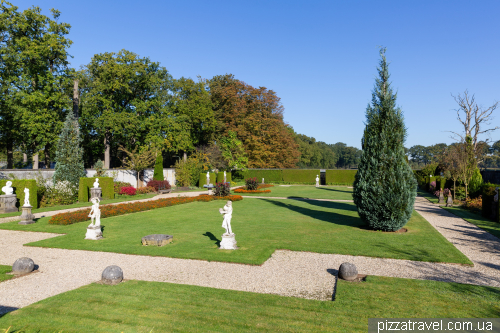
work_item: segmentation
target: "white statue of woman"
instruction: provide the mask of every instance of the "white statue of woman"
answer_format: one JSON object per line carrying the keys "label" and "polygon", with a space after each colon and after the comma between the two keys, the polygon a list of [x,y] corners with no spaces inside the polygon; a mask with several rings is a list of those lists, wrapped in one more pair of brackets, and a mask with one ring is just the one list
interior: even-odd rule
{"label": "white statue of woman", "polygon": [[25,195],[24,200],[24,206],[30,206],[29,199],[29,190],[30,189],[26,188],[24,190]]}
{"label": "white statue of woman", "polygon": [[[100,214],[101,216],[99,205],[100,200],[96,197],[91,200],[92,204],[93,203],[89,216],[91,219],[91,225],[90,223],[89,227],[99,227],[100,225]],[[95,222],[94,224],[94,220],[95,218]]]}
{"label": "white statue of woman", "polygon": [[94,188],[99,188],[99,180],[97,177],[95,181],[93,184]]}
{"label": "white statue of woman", "polygon": [[12,195],[13,193],[13,188],[11,187],[12,183],[11,181],[7,181],[5,186],[1,188],[3,189],[2,190],[5,194],[6,195]]}
{"label": "white statue of woman", "polygon": [[232,201],[227,201],[226,205],[222,208],[219,209],[220,214],[224,215],[224,218],[222,223],[222,227],[226,229],[226,231],[223,235],[231,235],[232,233],[231,225],[232,211],[233,211],[232,206]]}

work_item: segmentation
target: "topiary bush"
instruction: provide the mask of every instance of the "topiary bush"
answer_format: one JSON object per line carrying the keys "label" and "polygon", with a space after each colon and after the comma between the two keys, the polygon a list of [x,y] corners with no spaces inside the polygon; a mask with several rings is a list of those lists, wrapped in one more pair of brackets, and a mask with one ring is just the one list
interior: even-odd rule
{"label": "topiary bush", "polygon": [[[80,178],[78,196],[78,202],[88,202],[89,200],[90,188],[92,188],[96,177],[91,178],[84,177]],[[99,180],[99,184],[102,190],[102,199],[114,199],[114,183],[112,177],[97,177]],[[127,183],[128,187],[131,185]]]}
{"label": "topiary bush", "polygon": [[417,183],[412,170],[405,158],[404,144],[406,136],[406,130],[401,109],[396,106],[396,96],[390,87],[388,67],[385,56],[385,49],[382,49],[380,65],[378,69],[379,74],[372,95],[372,103],[366,108],[366,125],[362,141],[362,155],[355,178],[354,185],[353,198],[359,215],[369,228],[376,230],[389,231],[395,231],[401,229],[408,221],[412,215],[416,194]]}
{"label": "topiary bush", "polygon": [[161,152],[157,155],[157,156],[154,168],[154,171],[153,180],[162,181],[164,180],[163,169],[163,158]]}
{"label": "topiary bush", "polygon": [[477,166],[472,177],[469,183],[468,188],[469,195],[473,198],[478,197],[481,193],[481,187],[483,184],[483,179],[479,169]]}
{"label": "topiary bush", "polygon": [[[203,172],[199,174],[199,187],[203,187],[203,185],[206,185],[206,172]],[[213,184],[217,182],[217,175],[214,173],[209,173],[209,178],[210,184]]]}
{"label": "topiary bush", "polygon": [[[219,172],[217,175],[216,183],[217,182],[224,182],[224,172]],[[232,179],[231,174],[231,172],[226,172],[226,182],[230,183]],[[205,182],[206,180],[206,173],[205,175]]]}
{"label": "topiary bush", "polygon": [[148,188],[149,187],[150,187],[154,188],[157,192],[161,189],[171,189],[171,186],[168,180],[164,180],[160,181],[156,180],[152,180],[147,183]]}
{"label": "topiary bush", "polygon": [[252,191],[257,190],[258,186],[257,178],[253,177],[255,178],[250,178],[245,180],[246,185],[246,189]]}

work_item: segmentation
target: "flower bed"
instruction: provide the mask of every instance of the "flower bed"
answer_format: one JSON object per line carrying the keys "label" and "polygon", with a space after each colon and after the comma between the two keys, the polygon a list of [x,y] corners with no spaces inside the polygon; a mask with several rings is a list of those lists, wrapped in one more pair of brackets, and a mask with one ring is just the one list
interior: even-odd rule
{"label": "flower bed", "polygon": [[234,192],[237,193],[271,193],[271,191],[269,190],[251,190],[239,189],[235,189]]}
{"label": "flower bed", "polygon": [[257,189],[265,188],[274,187],[274,185],[270,184],[260,184]]}
{"label": "flower bed", "polygon": [[[217,197],[205,195],[201,195],[197,197],[187,197],[167,198],[149,201],[127,203],[116,205],[105,205],[100,207],[101,213],[101,218],[116,216],[132,213],[144,211],[197,201],[208,202],[214,200],[224,200],[239,201],[244,199],[238,195],[232,195],[224,197]],[[51,217],[48,224],[68,225],[79,222],[89,221],[91,219],[88,216],[90,212],[90,208],[71,212],[58,214]]]}

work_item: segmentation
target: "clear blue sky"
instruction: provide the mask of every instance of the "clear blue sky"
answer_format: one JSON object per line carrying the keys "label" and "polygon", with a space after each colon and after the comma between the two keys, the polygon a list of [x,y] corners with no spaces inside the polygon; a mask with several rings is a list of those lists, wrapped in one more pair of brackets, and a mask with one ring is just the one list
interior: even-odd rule
{"label": "clear blue sky", "polygon": [[[114,1],[20,0],[13,3],[22,10],[34,5],[40,7],[47,16],[51,7],[61,11],[60,21],[71,24],[70,38],[74,43],[70,50],[72,66],[76,68],[89,63],[94,54],[126,49],[160,63],[175,77],[207,78],[228,73],[255,87],[263,86],[276,92],[285,108],[284,119],[298,132],[328,143],[342,142],[359,148],[364,127],[365,109],[370,100],[379,59],[378,46],[386,46],[393,88],[398,92],[398,104],[403,110],[408,131],[406,146],[453,142],[447,130],[462,131],[454,110],[457,106],[451,95],[461,93],[466,89],[475,94],[479,104],[487,107],[500,99],[500,28],[499,23],[500,1],[291,1],[187,1]],[[498,109],[492,125],[500,125],[500,109]],[[500,140],[500,130],[490,136],[493,141]]]}

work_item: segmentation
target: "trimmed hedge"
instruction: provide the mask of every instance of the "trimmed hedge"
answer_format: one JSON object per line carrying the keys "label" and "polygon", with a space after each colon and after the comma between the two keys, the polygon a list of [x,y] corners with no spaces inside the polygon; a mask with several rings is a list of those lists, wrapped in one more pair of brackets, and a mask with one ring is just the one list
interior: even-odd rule
{"label": "trimmed hedge", "polygon": [[315,182],[316,176],[320,176],[320,170],[300,169],[282,169],[283,181],[286,183],[296,183],[313,184],[317,183]]}
{"label": "trimmed hedge", "polygon": [[[200,176],[198,185],[199,187],[203,187],[203,185],[206,185],[206,172],[204,173],[200,173]],[[214,173],[210,172],[209,174],[210,178],[210,184],[215,184],[217,179],[217,175]]]}
{"label": "trimmed hedge", "polygon": [[281,169],[273,169],[271,170],[250,170],[242,171],[240,170],[232,171],[232,179],[244,180],[255,177],[259,183],[264,179],[266,183],[275,182],[283,182],[283,174]]}
{"label": "trimmed hedge", "polygon": [[[100,207],[101,213],[101,218],[116,216],[155,209],[191,202],[198,201],[207,202],[215,200],[225,200],[238,201],[243,200],[242,196],[236,195],[231,195],[224,197],[220,197],[204,195],[201,195],[197,197],[181,197],[167,198],[155,200],[139,202],[134,202],[115,205],[104,205]],[[89,221],[90,208],[70,212],[53,215],[49,221],[49,224],[68,225],[75,223]]]}
{"label": "trimmed hedge", "polygon": [[[219,172],[217,175],[217,183],[223,183],[224,181],[224,172]],[[231,172],[226,172],[226,182],[228,182],[230,183],[232,178],[231,176]],[[205,175],[205,183],[206,181],[206,173]]]}
{"label": "trimmed hedge", "polygon": [[354,183],[355,177],[357,170],[326,170],[326,185],[344,185],[348,184],[351,185]]}
{"label": "trimmed hedge", "polygon": [[496,214],[493,214],[493,210],[492,206],[494,201],[495,190],[496,186],[500,188],[499,184],[486,183],[481,186],[482,204],[482,216],[493,220],[500,223],[500,204],[498,205]]}
{"label": "trimmed hedge", "polygon": [[[19,207],[24,205],[24,201],[25,197],[24,189],[27,188],[29,189],[29,199],[30,205],[34,208],[38,208],[38,200],[37,195],[38,187],[35,180],[29,179],[24,179],[20,180],[10,180],[12,183],[12,187],[14,190],[14,195],[15,193],[18,200],[15,207]],[[0,188],[4,187],[9,180],[0,180]],[[1,192],[2,196],[5,193]]]}
{"label": "trimmed hedge", "polygon": [[100,179],[99,180],[99,184],[102,190],[102,199],[114,199],[114,185],[112,177],[92,177],[92,178],[84,177],[80,178],[79,187],[78,202],[88,202],[90,195],[90,188],[92,188],[96,178]]}

